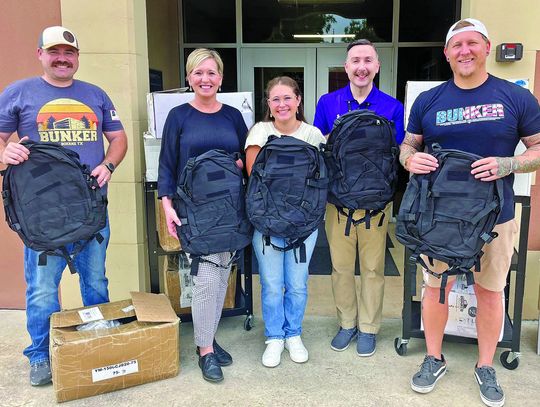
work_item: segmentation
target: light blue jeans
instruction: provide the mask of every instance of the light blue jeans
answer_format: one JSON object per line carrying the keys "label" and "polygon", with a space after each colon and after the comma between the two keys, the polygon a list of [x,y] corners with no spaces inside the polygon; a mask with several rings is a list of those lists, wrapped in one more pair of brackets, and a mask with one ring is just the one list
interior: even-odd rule
{"label": "light blue jeans", "polygon": [[[26,295],[26,305],[27,327],[32,343],[23,352],[29,359],[31,365],[42,361],[49,360],[49,331],[51,314],[60,310],[58,287],[61,279],[62,273],[66,266],[66,259],[56,256],[47,256],[47,264],[39,266],[39,253],[25,246],[24,253],[24,267],[27,286]],[[76,257],[74,263],[79,276],[80,287],[82,299],[85,306],[93,305],[109,301],[108,290],[108,281],[105,275],[105,257],[110,235],[109,223],[108,218],[106,225],[100,232],[104,239],[100,244],[96,239],[92,239]],[[68,251],[72,251],[72,245],[68,245]]]}
{"label": "light blue jeans", "polygon": [[[270,246],[264,246],[263,235],[255,230],[253,238],[253,246],[258,262],[261,286],[262,317],[265,323],[265,336],[269,339],[281,339],[300,335],[302,331],[302,324],[307,301],[307,284],[309,263],[316,243],[318,231],[315,231],[305,240],[307,263],[296,262],[294,250],[298,261],[300,257],[297,249],[285,252],[279,251]],[[285,242],[283,238],[271,237],[271,242],[278,247],[285,247]]]}

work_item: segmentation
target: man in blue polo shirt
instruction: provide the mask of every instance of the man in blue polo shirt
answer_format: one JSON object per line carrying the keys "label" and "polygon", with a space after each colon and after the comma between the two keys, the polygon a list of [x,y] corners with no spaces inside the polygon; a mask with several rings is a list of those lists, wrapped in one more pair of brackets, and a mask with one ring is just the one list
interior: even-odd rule
{"label": "man in blue polo shirt", "polygon": [[[340,214],[334,205],[329,204],[327,208],[325,229],[327,234],[332,262],[332,285],[340,328],[330,344],[333,350],[344,351],[356,336],[358,356],[371,356],[375,352],[376,337],[381,324],[384,289],[384,266],[388,221],[391,215],[391,207],[389,203],[384,211],[371,220],[371,226],[368,230],[365,223],[360,223],[352,228],[349,236],[345,236],[346,217]],[[404,136],[404,112],[402,103],[374,87],[373,81],[380,68],[377,51],[370,41],[363,39],[348,44],[345,67],[350,83],[343,88],[322,96],[317,105],[314,122],[324,135],[329,134],[337,117],[355,109],[369,109],[395,123],[397,143],[401,143]],[[357,252],[358,251],[361,274],[361,284],[358,291],[354,275]],[[364,217],[364,211],[355,211],[354,221]],[[384,216],[381,226],[377,226],[382,216]]]}

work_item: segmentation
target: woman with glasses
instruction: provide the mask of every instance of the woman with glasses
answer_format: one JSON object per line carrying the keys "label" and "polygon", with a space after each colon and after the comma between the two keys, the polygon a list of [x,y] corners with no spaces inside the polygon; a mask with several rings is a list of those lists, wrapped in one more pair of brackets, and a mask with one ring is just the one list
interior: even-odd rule
{"label": "woman with glasses", "polygon": [[[305,240],[307,261],[297,263],[293,249],[285,252],[277,250],[271,246],[286,247],[285,239],[271,235],[271,245],[265,246],[262,234],[255,229],[253,239],[253,247],[258,261],[261,286],[261,298],[263,319],[265,323],[266,349],[262,357],[262,364],[267,367],[274,367],[280,364],[282,351],[287,349],[292,360],[297,363],[305,363],[308,359],[308,352],[301,340],[302,324],[307,301],[307,290],[308,268],[317,237],[317,229]],[[256,157],[271,135],[295,137],[317,147],[326,141],[319,129],[306,123],[303,111],[301,92],[296,81],[289,77],[283,76],[272,79],[267,85],[266,92],[267,102],[263,121],[256,123],[249,132],[245,145],[247,170],[250,175]]]}

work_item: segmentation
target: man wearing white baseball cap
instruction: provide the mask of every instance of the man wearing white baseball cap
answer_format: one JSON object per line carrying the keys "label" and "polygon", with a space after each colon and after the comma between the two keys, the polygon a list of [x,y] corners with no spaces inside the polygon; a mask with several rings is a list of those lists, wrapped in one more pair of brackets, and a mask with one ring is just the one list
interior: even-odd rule
{"label": "man wearing white baseball cap", "polygon": [[[513,174],[536,171],[540,166],[540,105],[530,92],[510,82],[490,75],[487,71],[486,62],[491,46],[486,26],[476,19],[466,18],[452,25],[447,34],[444,51],[453,73],[453,78],[442,84],[419,95],[412,107],[405,139],[401,146],[400,163],[413,174],[428,174],[438,167],[437,159],[429,153],[432,143],[438,143],[444,148],[466,151],[485,157],[472,164],[471,174],[478,180],[487,182],[502,179],[504,187],[504,202],[495,231],[499,236],[483,248],[480,271],[474,275],[477,304],[476,322],[478,342],[478,357],[474,372],[480,391],[481,400],[488,406],[503,406],[506,399],[492,366],[504,313],[501,297],[512,258],[517,225],[514,219]],[[416,392],[427,393],[433,390],[437,382],[446,372],[446,361],[442,353],[442,343],[448,315],[448,292],[455,281],[450,279],[446,288],[446,300],[444,304],[439,303],[440,280],[424,271],[425,291],[421,302],[427,352],[420,369],[411,379],[411,387]],[[514,156],[515,147],[521,139],[527,148],[523,154]],[[447,269],[446,264],[435,261],[432,271],[439,273]]]}
{"label": "man wearing white baseball cap", "polygon": [[48,49],[54,46],[59,45],[66,45],[71,46],[79,50],[78,42],[73,32],[61,26],[53,26],[45,29],[40,36],[38,46],[39,49]]}
{"label": "man wearing white baseball cap", "polygon": [[[112,102],[105,92],[95,85],[74,79],[79,66],[79,44],[73,32],[63,27],[56,26],[45,28],[39,38],[37,54],[43,69],[43,75],[18,81],[7,86],[0,95],[0,162],[11,165],[21,164],[28,159],[30,152],[22,143],[7,141],[15,130],[21,141],[28,139],[40,142],[56,142],[78,153],[82,162],[92,168],[92,173],[101,187],[106,187],[116,166],[122,161],[127,149],[127,137]],[[26,297],[27,328],[32,342],[24,351],[30,362],[30,383],[34,386],[44,385],[51,382],[49,354],[49,318],[52,313],[60,310],[58,298],[58,287],[66,262],[62,257],[47,256],[46,264],[41,264],[39,252],[24,247],[24,269],[27,286]],[[83,303],[87,306],[109,301],[108,281],[105,275],[105,256],[110,234],[108,219],[106,225],[99,233],[104,241],[90,240],[79,253],[74,261],[78,272]],[[110,144],[104,151],[104,136]]]}

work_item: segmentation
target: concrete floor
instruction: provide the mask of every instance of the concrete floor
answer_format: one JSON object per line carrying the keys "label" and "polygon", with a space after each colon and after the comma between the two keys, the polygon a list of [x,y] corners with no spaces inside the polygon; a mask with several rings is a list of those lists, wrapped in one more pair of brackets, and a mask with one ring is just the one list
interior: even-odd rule
{"label": "concrete floor", "polygon": [[[218,342],[232,354],[234,361],[232,366],[224,368],[225,380],[219,384],[211,384],[203,380],[198,366],[193,343],[193,329],[191,323],[183,323],[180,327],[181,355],[181,371],[177,377],[90,398],[65,403],[66,406],[146,406],[154,404],[158,406],[388,406],[482,406],[473,372],[476,355],[476,345],[448,343],[443,347],[448,363],[448,372],[432,393],[425,395],[416,394],[410,388],[410,378],[417,370],[423,359],[425,349],[423,339],[411,339],[406,357],[398,356],[394,349],[394,338],[401,336],[401,313],[403,302],[403,276],[386,277],[382,327],[378,340],[377,352],[370,358],[358,358],[354,346],[341,353],[331,350],[329,344],[337,328],[330,276],[311,275],[308,282],[308,298],[303,336],[304,342],[310,353],[310,360],[304,365],[294,364],[285,350],[281,365],[273,369],[265,368],[260,362],[264,347],[264,327],[260,315],[260,288],[258,276],[253,275],[254,328],[250,331],[243,330],[244,316],[223,318],[217,336]],[[25,325],[26,319],[23,311],[0,310],[0,406],[44,406],[56,405],[53,387],[32,388],[28,383],[29,365],[22,352],[29,340]],[[540,402],[540,356],[536,355],[538,327],[538,321],[523,321],[521,340],[521,357],[519,367],[512,371],[503,368],[498,358],[503,349],[497,351],[495,362],[499,380],[506,393],[506,406],[537,406]],[[394,248],[390,249],[398,270],[403,270],[403,247],[394,241]]]}
{"label": "concrete floor", "polygon": [[[421,339],[411,339],[406,357],[397,356],[392,341],[401,334],[401,319],[386,318],[379,336],[377,352],[370,358],[357,357],[354,346],[340,353],[330,350],[329,343],[336,329],[335,317],[307,315],[304,324],[304,341],[310,352],[310,360],[304,365],[294,364],[284,351],[281,365],[273,369],[263,367],[260,360],[264,348],[263,325],[256,311],[254,328],[250,331],[243,331],[243,316],[223,319],[218,334],[218,341],[234,356],[233,366],[224,368],[225,380],[220,384],[209,384],[202,379],[195,355],[192,340],[193,329],[190,323],[181,324],[181,372],[177,377],[90,398],[65,403],[66,406],[148,406],[152,404],[162,406],[289,406],[402,406],[406,405],[423,406],[481,406],[477,385],[473,377],[476,349],[474,345],[446,343],[444,350],[449,365],[448,372],[431,394],[421,395],[414,393],[409,386],[410,377],[417,369],[423,358],[424,345]],[[0,406],[43,406],[56,405],[52,385],[34,389],[28,383],[28,364],[21,352],[28,342],[24,311],[0,311]],[[506,392],[507,406],[537,406],[540,399],[540,356],[536,355],[538,321],[527,321],[523,323],[521,346],[522,355],[519,367],[512,371],[504,369],[497,360],[502,349],[497,352],[495,365],[499,380]]]}

